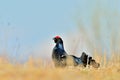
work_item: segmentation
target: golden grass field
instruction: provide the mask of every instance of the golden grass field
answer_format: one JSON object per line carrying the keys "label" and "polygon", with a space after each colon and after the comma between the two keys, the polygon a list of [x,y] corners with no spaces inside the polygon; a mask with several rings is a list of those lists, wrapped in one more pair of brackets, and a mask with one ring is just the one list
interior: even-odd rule
{"label": "golden grass field", "polygon": [[14,64],[16,65],[11,64],[6,60],[2,57],[0,59],[0,80],[119,80],[120,78],[120,60],[119,55],[115,54],[116,55],[112,55],[111,57],[107,62],[106,57],[106,55],[102,56],[103,55],[94,55],[95,60],[101,64],[101,67],[99,69],[95,69],[91,67],[89,68],[72,67],[67,67],[63,69],[59,69],[54,67],[53,63],[49,61],[50,62],[39,60],[34,60],[31,58],[30,57],[29,61],[24,64]]}

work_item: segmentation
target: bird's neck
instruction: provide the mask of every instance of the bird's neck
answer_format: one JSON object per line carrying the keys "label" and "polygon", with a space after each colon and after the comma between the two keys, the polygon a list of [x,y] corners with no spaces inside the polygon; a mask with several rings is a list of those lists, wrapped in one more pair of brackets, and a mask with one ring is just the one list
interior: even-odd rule
{"label": "bird's neck", "polygon": [[56,48],[63,50],[64,50],[64,46],[63,43],[57,43],[56,46]]}

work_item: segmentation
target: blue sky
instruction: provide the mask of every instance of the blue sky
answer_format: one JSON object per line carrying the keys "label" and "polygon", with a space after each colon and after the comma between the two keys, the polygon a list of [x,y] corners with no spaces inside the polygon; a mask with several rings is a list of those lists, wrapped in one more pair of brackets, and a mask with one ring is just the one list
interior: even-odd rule
{"label": "blue sky", "polygon": [[[24,38],[23,43],[25,40],[25,45],[26,43],[30,44],[38,41],[41,40],[41,41],[45,39],[49,36],[55,34],[63,33],[70,30],[74,29],[73,26],[73,24],[71,22],[72,17],[70,17],[74,14],[74,10],[76,6],[76,2],[74,1],[68,1],[60,0],[62,1],[50,0],[43,0],[45,1],[39,0],[21,0],[19,1],[15,0],[7,1],[5,0],[0,2],[0,21],[1,22],[0,27],[1,28],[6,30],[9,29],[8,31],[10,31],[10,29],[15,34],[19,34],[16,36],[22,35],[19,37]],[[9,23],[9,27],[8,25]]]}
{"label": "blue sky", "polygon": [[[33,50],[32,48],[34,48],[39,45],[36,44],[41,44],[46,42],[49,43],[46,41],[52,41],[53,36],[58,35],[63,35],[67,33],[68,32],[75,30],[74,23],[72,18],[76,9],[77,5],[77,1],[69,0],[59,0],[61,1],[53,0],[13,0],[4,0],[0,1],[0,42],[1,40],[0,47],[1,53],[5,53],[4,51],[4,49],[9,56],[14,56],[14,57],[18,54],[22,54],[24,51],[24,54],[27,50],[29,52]],[[17,51],[18,53],[15,52]],[[18,48],[18,52],[17,50]]]}
{"label": "blue sky", "polygon": [[[46,44],[50,44],[51,46],[52,41],[52,37],[56,35],[66,36],[67,33],[74,33],[77,31],[78,27],[77,22],[78,20],[82,21],[83,24],[87,31],[93,32],[90,27],[91,26],[92,26],[90,21],[93,13],[98,4],[101,10],[103,9],[109,13],[108,15],[111,15],[114,11],[115,10],[119,12],[120,12],[120,1],[118,0],[113,1],[111,0],[103,0],[99,1],[93,0],[58,0],[18,0],[0,0],[0,51],[1,53],[4,52],[4,48],[6,52],[7,50],[8,55],[16,57],[16,54],[24,54],[26,51],[31,52],[37,47],[40,48],[37,46],[45,46]],[[106,32],[106,29],[102,28],[104,29],[103,32]],[[18,53],[15,52],[17,51]]]}

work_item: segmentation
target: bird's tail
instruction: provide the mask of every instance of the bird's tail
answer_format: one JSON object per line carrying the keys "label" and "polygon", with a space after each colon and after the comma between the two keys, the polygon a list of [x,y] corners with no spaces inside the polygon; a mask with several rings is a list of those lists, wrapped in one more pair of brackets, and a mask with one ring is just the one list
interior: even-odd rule
{"label": "bird's tail", "polygon": [[87,62],[88,55],[87,55],[84,51],[80,57],[83,62]]}
{"label": "bird's tail", "polygon": [[94,67],[95,68],[99,68],[100,66],[100,64],[95,61],[97,60],[95,60],[90,56],[89,56],[84,52],[83,52],[80,58],[82,61],[85,67],[87,66],[85,65],[89,65]]}
{"label": "bird's tail", "polygon": [[88,57],[88,56],[84,51],[81,56],[80,57],[80,58],[86,68]]}

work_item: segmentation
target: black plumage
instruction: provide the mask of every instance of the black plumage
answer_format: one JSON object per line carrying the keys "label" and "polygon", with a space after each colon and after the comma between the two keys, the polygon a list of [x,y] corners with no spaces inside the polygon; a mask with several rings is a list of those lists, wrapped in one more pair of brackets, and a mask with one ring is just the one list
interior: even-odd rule
{"label": "black plumage", "polygon": [[64,67],[70,64],[74,65],[72,66],[77,66],[82,65],[82,66],[86,67],[87,63],[89,66],[92,60],[93,63],[93,61],[91,58],[93,57],[89,58],[88,56],[84,51],[81,56],[82,57],[77,57],[73,55],[68,55],[65,50],[64,48],[63,39],[62,41],[61,37],[57,36],[53,38],[53,39],[56,44],[54,48],[53,49],[52,55],[52,59],[55,65],[55,67]]}

